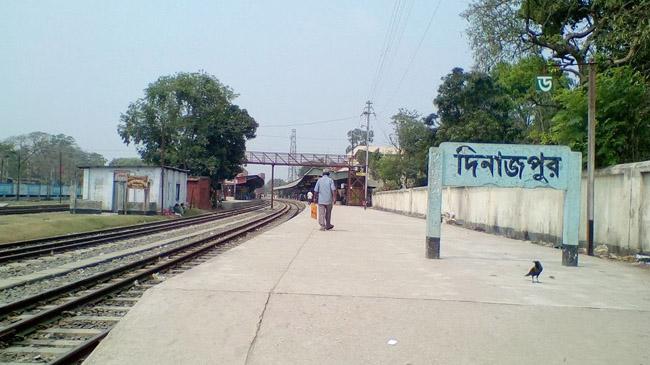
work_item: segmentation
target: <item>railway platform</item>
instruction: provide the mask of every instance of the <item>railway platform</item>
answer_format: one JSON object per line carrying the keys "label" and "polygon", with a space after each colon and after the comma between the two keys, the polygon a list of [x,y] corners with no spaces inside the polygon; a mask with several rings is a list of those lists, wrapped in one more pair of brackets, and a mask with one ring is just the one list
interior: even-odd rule
{"label": "railway platform", "polygon": [[[88,358],[84,364],[476,364],[519,364],[523,363],[568,364],[650,364],[650,270],[582,255],[578,267],[562,267],[560,250],[443,224],[440,261],[425,259],[425,220],[357,207],[334,206],[333,214],[334,231],[320,231],[307,209],[292,220],[255,237],[205,263],[149,289]],[[538,285],[524,276],[536,259],[545,266]]]}

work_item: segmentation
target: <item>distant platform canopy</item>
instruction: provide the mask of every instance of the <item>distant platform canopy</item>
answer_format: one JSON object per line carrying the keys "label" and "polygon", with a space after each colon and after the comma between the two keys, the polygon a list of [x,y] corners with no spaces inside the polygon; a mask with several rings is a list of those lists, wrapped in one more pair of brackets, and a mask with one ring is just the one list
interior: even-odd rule
{"label": "distant platform canopy", "polygon": [[[307,171],[304,175],[293,181],[281,186],[274,187],[273,191],[280,191],[294,189],[298,189],[308,191],[312,189],[316,181],[322,174],[323,168],[318,168],[314,167]],[[337,188],[341,188],[340,183],[347,184],[349,174],[349,170],[347,168],[337,171],[331,171],[330,176],[337,184]],[[369,180],[368,187],[373,189],[377,186],[376,182]]]}

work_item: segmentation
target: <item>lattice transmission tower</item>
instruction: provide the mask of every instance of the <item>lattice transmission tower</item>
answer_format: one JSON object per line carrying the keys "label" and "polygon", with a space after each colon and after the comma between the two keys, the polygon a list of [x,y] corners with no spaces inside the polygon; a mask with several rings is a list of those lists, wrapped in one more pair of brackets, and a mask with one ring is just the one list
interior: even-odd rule
{"label": "lattice transmission tower", "polygon": [[[292,129],[291,131],[290,142],[290,149],[289,153],[294,156],[297,152],[296,137],[296,129]],[[297,177],[297,167],[295,166],[290,166],[288,170],[288,180],[291,181],[295,180]]]}

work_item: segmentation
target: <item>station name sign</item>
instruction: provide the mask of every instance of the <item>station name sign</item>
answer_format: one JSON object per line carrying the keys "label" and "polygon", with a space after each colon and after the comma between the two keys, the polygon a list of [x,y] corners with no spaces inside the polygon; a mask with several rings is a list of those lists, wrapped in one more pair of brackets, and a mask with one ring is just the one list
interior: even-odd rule
{"label": "station name sign", "polygon": [[428,174],[428,194],[426,252],[426,258],[440,258],[441,230],[442,188],[446,186],[465,187],[489,186],[511,188],[551,188],[565,191],[564,197],[562,245],[562,264],[568,266],[578,266],[578,238],[580,211],[581,152],[572,152],[568,146],[496,144],[487,144],[467,142],[444,142],[438,147],[429,148]]}
{"label": "station name sign", "polygon": [[567,188],[567,181],[566,167],[571,151],[567,146],[513,145],[481,144],[444,142],[439,146],[443,151],[442,174],[445,186],[482,186],[521,187],[530,188],[545,187],[563,190]]}

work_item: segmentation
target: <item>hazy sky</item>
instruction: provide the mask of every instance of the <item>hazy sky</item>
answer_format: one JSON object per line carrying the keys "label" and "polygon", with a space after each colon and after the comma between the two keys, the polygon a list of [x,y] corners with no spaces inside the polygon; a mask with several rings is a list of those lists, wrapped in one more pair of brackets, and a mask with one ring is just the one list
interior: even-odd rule
{"label": "hazy sky", "polygon": [[[432,102],[442,77],[455,67],[471,68],[472,61],[465,31],[466,21],[458,15],[467,7],[467,1],[437,0],[295,1],[11,1],[0,1],[0,80],[2,84],[0,139],[34,131],[72,135],[83,149],[100,153],[107,158],[135,156],[135,148],[124,146],[116,131],[119,117],[129,103],[143,96],[143,89],[160,76],[182,71],[207,71],[241,95],[235,101],[259,122],[258,137],[247,144],[249,150],[288,152],[291,128],[297,129],[298,152],[345,153],[346,132],[359,126],[365,101],[371,98],[378,117],[370,121],[378,144],[387,144],[386,136],[392,131],[388,118],[402,106],[426,114],[434,111]],[[378,66],[396,4],[401,16],[382,70],[377,79]],[[277,126],[343,118],[347,120],[307,125]],[[252,165],[246,168],[253,172],[270,170]],[[286,178],[286,170],[276,171],[277,177]]]}

